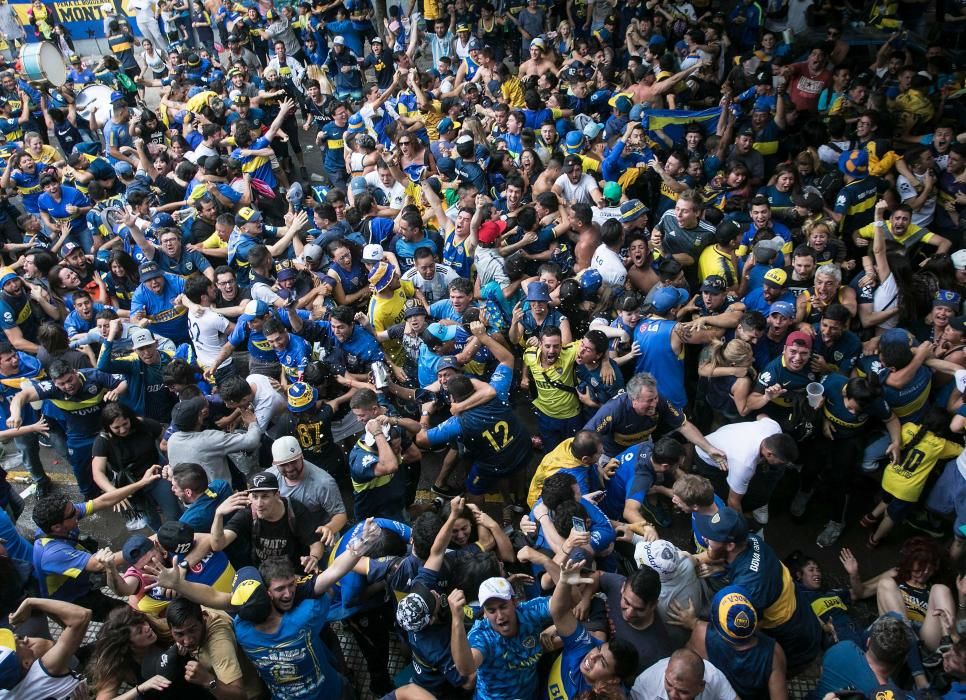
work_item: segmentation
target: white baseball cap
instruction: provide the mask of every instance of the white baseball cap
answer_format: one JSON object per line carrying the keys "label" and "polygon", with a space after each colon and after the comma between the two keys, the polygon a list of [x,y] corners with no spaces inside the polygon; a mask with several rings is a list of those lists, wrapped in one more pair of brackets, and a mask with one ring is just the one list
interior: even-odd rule
{"label": "white baseball cap", "polygon": [[363,251],[362,260],[365,262],[370,262],[377,263],[382,261],[385,254],[385,252],[382,246],[378,244],[369,244],[364,247]]}
{"label": "white baseball cap", "polygon": [[661,579],[666,579],[675,572],[678,562],[677,548],[671,542],[664,540],[658,540],[651,542],[640,542],[635,546],[634,559],[639,567],[647,566],[655,570]]}
{"label": "white baseball cap", "polygon": [[956,270],[966,270],[966,249],[961,249],[953,253],[951,257],[952,262]]}
{"label": "white baseball cap", "polygon": [[478,600],[482,604],[491,599],[496,598],[507,601],[514,599],[514,592],[512,586],[507,579],[500,577],[491,577],[483,582],[479,587]]}
{"label": "white baseball cap", "polygon": [[104,3],[101,7],[102,13],[107,14],[116,14],[116,9],[114,3]]}
{"label": "white baseball cap", "polygon": [[302,449],[297,439],[292,436],[283,436],[274,441],[271,448],[273,461],[274,464],[283,464],[292,461],[302,455]]}
{"label": "white baseball cap", "polygon": [[129,337],[132,342],[132,348],[136,350],[156,343],[156,339],[151,331],[140,327],[136,327],[131,329]]}

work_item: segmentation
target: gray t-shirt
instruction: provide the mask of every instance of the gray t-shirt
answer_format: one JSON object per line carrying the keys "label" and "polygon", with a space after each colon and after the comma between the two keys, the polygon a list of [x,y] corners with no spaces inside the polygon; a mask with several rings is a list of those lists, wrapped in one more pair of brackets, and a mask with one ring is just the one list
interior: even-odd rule
{"label": "gray t-shirt", "polygon": [[308,510],[313,522],[312,526],[313,530],[329,521],[334,515],[347,512],[336,481],[324,470],[304,459],[303,479],[295,485],[289,485],[276,467],[271,467],[267,470],[278,478],[280,487],[280,494],[291,501],[296,501]]}
{"label": "gray t-shirt", "polygon": [[664,624],[656,613],[653,622],[647,629],[641,630],[631,627],[623,618],[621,612],[621,590],[626,578],[620,575],[602,572],[600,579],[600,589],[607,597],[608,615],[617,637],[633,644],[637,650],[639,656],[638,673],[671,654],[673,650],[668,633]]}

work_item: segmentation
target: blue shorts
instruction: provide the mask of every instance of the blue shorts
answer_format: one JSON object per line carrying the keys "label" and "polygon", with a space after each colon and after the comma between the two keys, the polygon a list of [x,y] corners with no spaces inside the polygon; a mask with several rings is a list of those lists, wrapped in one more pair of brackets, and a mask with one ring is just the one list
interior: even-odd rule
{"label": "blue shorts", "polygon": [[917,502],[910,502],[894,497],[888,502],[886,511],[890,519],[896,524],[903,522]]}

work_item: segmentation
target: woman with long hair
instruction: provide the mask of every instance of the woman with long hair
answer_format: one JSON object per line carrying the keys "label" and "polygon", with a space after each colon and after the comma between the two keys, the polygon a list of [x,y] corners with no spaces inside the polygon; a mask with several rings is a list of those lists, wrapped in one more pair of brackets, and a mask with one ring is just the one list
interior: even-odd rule
{"label": "woman with long hair", "polygon": [[398,136],[395,143],[396,151],[399,155],[399,168],[414,182],[418,182],[428,168],[430,172],[435,171],[435,163],[430,149],[411,132],[403,130]]}
{"label": "woman with long hair", "polygon": [[[149,418],[139,417],[128,405],[117,402],[107,404],[101,414],[102,430],[94,442],[92,468],[94,481],[101,490],[108,493],[141,479],[145,472],[161,460],[157,445],[165,426]],[[144,515],[149,526],[155,531],[160,527],[162,518],[166,520],[177,519],[180,515],[180,508],[169,481],[161,479],[139,492],[128,501],[122,501],[114,509]]]}
{"label": "woman with long hair", "polygon": [[[864,328],[876,328],[876,334],[898,326],[917,322],[924,316],[921,312],[918,293],[913,280],[914,270],[903,248],[889,248],[884,233],[886,226],[876,224],[872,247],[874,272],[879,283],[873,294],[872,304],[862,304],[859,309],[859,318]],[[884,200],[880,200],[875,206],[876,222],[884,222],[884,216],[888,206]]]}
{"label": "woman with long hair", "polygon": [[117,308],[130,311],[131,301],[134,292],[139,285],[139,271],[137,263],[131,255],[125,251],[119,249],[115,249],[110,252],[107,263],[107,271],[102,271],[102,278],[107,288],[111,304]]}
{"label": "woman with long hair", "polygon": [[[163,653],[171,646],[172,640],[169,634],[145,614],[128,607],[121,607],[111,611],[100,630],[88,668],[88,674],[97,700],[135,700],[151,690],[164,691],[171,683],[159,674],[146,679],[142,672],[142,664],[154,655]],[[117,693],[124,684],[133,688],[124,694]]]}

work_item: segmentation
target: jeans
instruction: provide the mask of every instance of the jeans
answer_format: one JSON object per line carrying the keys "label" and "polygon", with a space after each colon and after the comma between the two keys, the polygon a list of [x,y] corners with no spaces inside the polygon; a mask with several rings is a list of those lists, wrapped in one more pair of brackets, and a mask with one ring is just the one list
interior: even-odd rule
{"label": "jeans", "polygon": [[33,433],[15,438],[14,442],[21,456],[22,462],[30,474],[31,478],[36,484],[45,481],[49,481],[49,477],[46,473],[40,457],[40,447],[37,434]]}
{"label": "jeans", "polygon": [[543,448],[546,454],[551,451],[566,439],[574,437],[584,422],[579,414],[575,417],[563,419],[548,416],[538,409],[535,409],[538,423],[538,431],[543,443]]}
{"label": "jeans", "polygon": [[149,503],[144,514],[151,529],[156,531],[160,528],[162,521],[175,520],[181,516],[181,509],[178,500],[171,490],[171,483],[165,479],[158,479],[136,494]]}
{"label": "jeans", "polygon": [[67,447],[67,457],[75,476],[79,488],[85,499],[91,499],[100,493],[93,481],[92,472],[92,452],[93,440],[87,441],[72,441],[68,438]]}
{"label": "jeans", "polygon": [[869,473],[875,472],[878,468],[879,462],[886,454],[887,449],[892,440],[887,433],[879,433],[873,440],[866,445],[862,460],[862,472]]}

